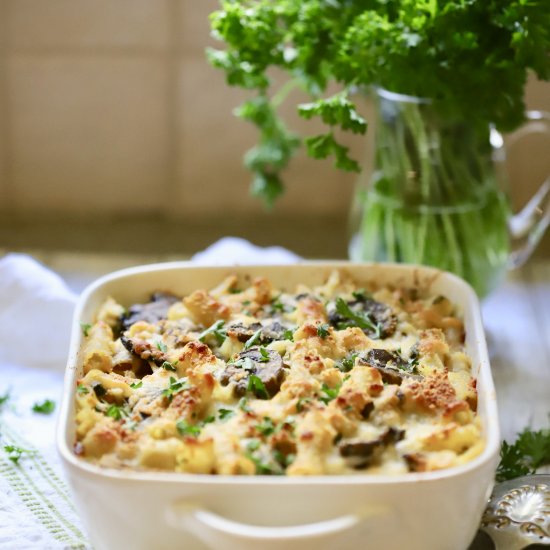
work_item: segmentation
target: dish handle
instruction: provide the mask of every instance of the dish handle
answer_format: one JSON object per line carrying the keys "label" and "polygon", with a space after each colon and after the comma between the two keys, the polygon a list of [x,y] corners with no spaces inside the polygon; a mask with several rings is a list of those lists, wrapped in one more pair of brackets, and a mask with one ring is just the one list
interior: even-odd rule
{"label": "dish handle", "polygon": [[165,517],[169,525],[177,529],[191,532],[210,548],[258,548],[258,544],[272,544],[288,542],[296,543],[315,542],[319,544],[321,539],[344,533],[359,525],[365,519],[378,516],[387,512],[389,508],[381,506],[372,506],[360,508],[357,512],[318,522],[288,526],[260,526],[239,522],[229,519],[188,501],[176,501],[167,508]]}

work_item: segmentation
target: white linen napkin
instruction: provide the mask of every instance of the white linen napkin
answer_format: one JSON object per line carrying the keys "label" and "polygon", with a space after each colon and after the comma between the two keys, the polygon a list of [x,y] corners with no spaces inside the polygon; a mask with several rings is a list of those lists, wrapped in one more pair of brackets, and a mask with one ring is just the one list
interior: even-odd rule
{"label": "white linen napkin", "polygon": [[[55,432],[56,414],[44,415],[33,411],[33,405],[49,399],[59,403],[62,395],[63,374],[68,348],[72,314],[76,298],[60,277],[27,255],[9,254],[0,260],[0,549],[54,550],[64,548],[90,548],[65,482],[55,447]],[[222,265],[276,263],[290,263],[300,260],[298,256],[280,247],[260,248],[242,239],[224,238],[194,256],[192,262],[202,265]],[[6,447],[24,449],[18,461],[12,461]]]}

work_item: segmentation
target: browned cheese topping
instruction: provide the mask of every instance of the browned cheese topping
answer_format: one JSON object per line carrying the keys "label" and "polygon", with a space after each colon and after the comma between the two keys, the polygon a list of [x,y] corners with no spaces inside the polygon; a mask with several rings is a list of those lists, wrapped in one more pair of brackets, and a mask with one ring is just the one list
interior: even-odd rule
{"label": "browned cheese topping", "polygon": [[343,272],[335,271],[321,287],[274,288],[267,278],[249,279],[230,276],[213,289],[198,289],[183,297],[164,291],[154,291],[148,303],[122,306],[111,297],[104,303],[87,333],[79,355],[82,374],[76,389],[76,453],[84,459],[104,467],[163,470],[201,474],[266,475],[398,474],[441,469],[465,463],[479,454],[485,445],[476,411],[477,395],[470,360],[464,349],[464,328],[458,311],[448,299],[421,290],[357,283]]}

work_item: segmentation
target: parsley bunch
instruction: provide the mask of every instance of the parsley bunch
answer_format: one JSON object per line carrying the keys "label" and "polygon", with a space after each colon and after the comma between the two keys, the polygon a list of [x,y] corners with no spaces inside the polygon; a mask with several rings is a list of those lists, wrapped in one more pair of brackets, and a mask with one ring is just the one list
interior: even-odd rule
{"label": "parsley bunch", "polygon": [[517,437],[516,441],[512,445],[503,440],[500,452],[500,461],[496,475],[496,481],[502,481],[535,473],[540,466],[550,465],[550,429],[543,429],[536,431],[525,428]]}
{"label": "parsley bunch", "polygon": [[[359,172],[359,164],[349,156],[348,148],[338,142],[335,131],[339,129],[364,134],[368,126],[356,109],[352,92],[365,86],[376,85],[404,94],[431,98],[435,109],[450,119],[468,120],[471,125],[485,130],[491,122],[504,131],[512,130],[522,122],[524,110],[523,93],[528,70],[533,70],[540,79],[550,79],[550,11],[545,0],[300,0],[221,0],[221,9],[210,15],[213,35],[225,43],[225,49],[211,49],[207,52],[211,65],[224,70],[228,84],[252,90],[256,94],[236,111],[237,115],[257,126],[260,136],[258,145],[246,154],[245,163],[253,173],[252,192],[271,204],[284,190],[280,174],[303,142],[312,158],[333,157],[336,168]],[[319,118],[328,126],[326,132],[301,139],[289,130],[276,111],[294,85],[311,96],[311,101],[295,106],[304,119]],[[291,79],[275,93],[274,66],[289,75]],[[327,97],[327,89],[335,84],[338,92]]]}

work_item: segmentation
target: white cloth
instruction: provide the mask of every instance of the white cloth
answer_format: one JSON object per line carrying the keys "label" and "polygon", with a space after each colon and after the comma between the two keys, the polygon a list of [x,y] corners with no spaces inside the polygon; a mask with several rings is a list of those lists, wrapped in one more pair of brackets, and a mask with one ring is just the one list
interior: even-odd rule
{"label": "white cloth", "polygon": [[[42,415],[32,411],[33,404],[52,399],[59,405],[62,393],[62,381],[68,348],[71,322],[76,297],[67,287],[60,277],[28,256],[17,254],[9,254],[0,260],[0,398],[9,392],[11,397],[0,409],[0,550],[52,550],[71,547],[90,548],[67,489],[55,447],[55,426],[57,409],[53,415]],[[253,245],[242,239],[224,238],[194,256],[192,262],[202,265],[288,263],[300,260],[298,256],[280,247],[262,248]],[[16,446],[32,452],[24,452],[17,463],[10,461],[5,445]]]}

